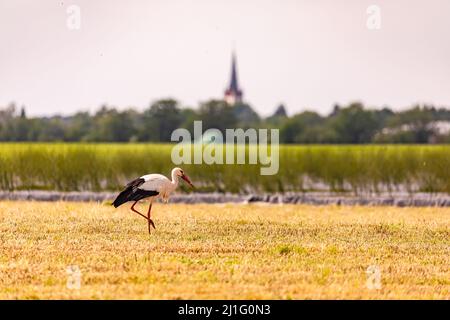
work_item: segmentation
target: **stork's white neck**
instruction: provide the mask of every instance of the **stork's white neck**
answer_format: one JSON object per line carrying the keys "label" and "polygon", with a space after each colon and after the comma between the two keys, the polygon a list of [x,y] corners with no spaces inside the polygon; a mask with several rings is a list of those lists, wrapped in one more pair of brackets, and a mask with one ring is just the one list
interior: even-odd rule
{"label": "stork's white neck", "polygon": [[172,180],[171,183],[175,186],[173,187],[177,187],[179,181],[179,177],[176,174],[176,172],[172,172],[171,175]]}

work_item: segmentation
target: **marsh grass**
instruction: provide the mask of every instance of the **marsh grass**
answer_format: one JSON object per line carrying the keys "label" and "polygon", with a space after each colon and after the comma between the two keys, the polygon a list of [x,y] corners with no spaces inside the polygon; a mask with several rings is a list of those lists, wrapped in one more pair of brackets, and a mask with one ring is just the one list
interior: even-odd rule
{"label": "marsh grass", "polygon": [[[381,145],[351,146],[321,145],[323,146],[281,146],[279,171],[277,175],[269,176],[260,176],[260,165],[243,164],[225,165],[181,165],[196,183],[198,191],[241,192],[282,192],[295,191],[305,192],[319,189],[340,192],[375,192],[386,191],[390,192],[400,190],[410,192],[443,192],[450,193],[450,145],[432,146]],[[160,172],[168,175],[173,166],[171,159],[171,152],[173,145],[162,144],[60,144],[0,144],[0,190],[31,189],[58,190],[66,191],[89,190],[95,191],[119,189],[129,180],[148,172]]]}
{"label": "marsh grass", "polygon": [[[148,236],[146,222],[124,206],[117,209],[99,204],[82,203],[0,202],[0,299],[251,299],[450,299],[450,208],[424,208],[264,205],[155,205],[153,211],[156,230]],[[373,265],[380,268],[382,288],[377,290],[366,288],[367,268]],[[81,271],[81,288],[77,290],[68,289],[66,267],[75,264]]]}

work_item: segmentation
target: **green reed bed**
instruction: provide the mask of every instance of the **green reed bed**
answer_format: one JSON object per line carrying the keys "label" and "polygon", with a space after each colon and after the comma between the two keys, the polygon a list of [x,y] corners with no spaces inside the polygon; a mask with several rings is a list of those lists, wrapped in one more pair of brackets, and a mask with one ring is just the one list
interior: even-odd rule
{"label": "green reed bed", "polygon": [[[190,175],[200,191],[239,192],[274,192],[326,190],[343,192],[347,191],[355,193],[404,190],[410,192],[443,192],[450,193],[450,146],[394,145],[349,146],[344,145],[322,145],[318,146],[281,146],[279,154],[279,173],[272,176],[260,176],[260,165],[244,164],[222,165],[181,165]],[[162,144],[12,144],[0,144],[0,189],[5,190],[36,189],[70,191],[90,190],[94,191],[117,190],[128,180],[149,172],[159,172],[168,175],[174,166],[171,160],[171,152],[173,145]]]}

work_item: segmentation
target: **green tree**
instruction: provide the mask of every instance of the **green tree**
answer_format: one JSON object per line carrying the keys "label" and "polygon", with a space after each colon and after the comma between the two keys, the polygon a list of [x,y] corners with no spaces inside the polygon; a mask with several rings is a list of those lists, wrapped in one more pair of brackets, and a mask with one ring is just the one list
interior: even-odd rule
{"label": "green tree", "polygon": [[371,141],[376,132],[379,128],[379,125],[373,111],[364,110],[363,104],[357,103],[353,103],[347,107],[335,110],[335,114],[327,120],[327,125],[337,133],[337,143],[367,143]]}
{"label": "green tree", "polygon": [[[414,108],[398,113],[393,117],[392,117],[388,123],[388,127],[395,129],[394,132],[397,132],[397,136],[404,137],[405,135],[408,136],[411,142],[420,143],[426,143],[431,139],[429,138],[435,134],[431,125],[430,125],[433,120],[433,109],[425,107],[424,109],[419,106],[415,106]],[[392,135],[392,142],[397,142],[395,138],[396,135]],[[410,133],[408,134],[405,134],[405,131]],[[404,134],[400,134],[402,130]]]}
{"label": "green tree", "polygon": [[320,125],[324,122],[321,116],[314,112],[309,111],[305,111],[290,118],[286,120],[280,131],[280,138],[283,143],[311,143],[318,142],[319,135],[320,131]]}
{"label": "green tree", "polygon": [[71,118],[69,123],[66,129],[66,141],[84,141],[88,139],[90,133],[93,129],[93,120],[88,112],[78,112]]}
{"label": "green tree", "polygon": [[164,99],[154,102],[150,107],[150,108],[144,111],[142,125],[139,131],[139,140],[144,141],[161,141],[166,142],[170,141],[171,135],[174,130],[180,127],[183,119],[177,101],[173,99]]}
{"label": "green tree", "polygon": [[86,138],[86,140],[91,141],[118,142],[128,142],[135,132],[135,129],[133,124],[133,120],[130,116],[129,112],[119,112],[115,109],[102,106],[102,108],[95,114],[93,128]]}
{"label": "green tree", "polygon": [[230,128],[235,128],[237,124],[237,120],[233,111],[233,107],[229,106],[225,101],[221,100],[210,100],[200,105],[199,116],[200,120],[202,120],[203,124],[203,130],[211,128],[215,128],[219,130],[223,133],[225,133],[225,129]]}
{"label": "green tree", "polygon": [[64,141],[64,133],[65,135],[64,125],[63,121],[61,117],[53,117],[49,119],[42,119],[39,124],[40,128],[37,136],[37,140],[42,142],[59,141]]}

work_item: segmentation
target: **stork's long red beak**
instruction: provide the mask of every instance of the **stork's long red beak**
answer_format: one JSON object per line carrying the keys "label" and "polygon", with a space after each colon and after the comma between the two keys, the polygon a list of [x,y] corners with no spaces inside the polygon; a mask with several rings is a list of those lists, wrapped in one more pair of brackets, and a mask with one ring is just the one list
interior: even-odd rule
{"label": "stork's long red beak", "polygon": [[193,189],[194,187],[194,186],[187,175],[184,174],[180,177],[187,182]]}

